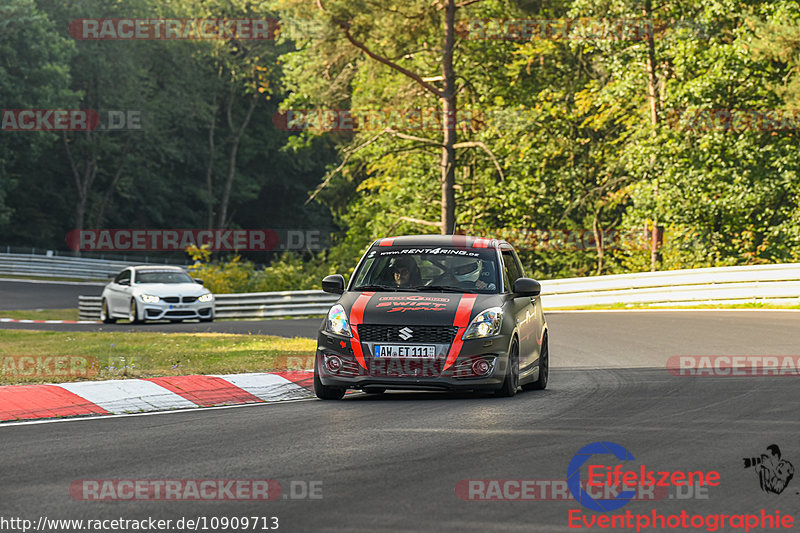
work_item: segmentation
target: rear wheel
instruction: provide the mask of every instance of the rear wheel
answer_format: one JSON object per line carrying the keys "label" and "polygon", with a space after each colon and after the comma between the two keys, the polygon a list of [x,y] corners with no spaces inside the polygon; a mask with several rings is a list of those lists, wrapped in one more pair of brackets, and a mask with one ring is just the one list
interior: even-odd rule
{"label": "rear wheel", "polygon": [[135,299],[131,299],[129,311],[129,321],[133,324],[137,324],[141,323],[138,313],[138,308]]}
{"label": "rear wheel", "polygon": [[317,397],[323,400],[338,400],[342,399],[345,393],[345,389],[340,387],[332,387],[323,385],[320,380],[316,367],[316,363],[315,361],[314,382],[314,390]]}
{"label": "rear wheel", "polygon": [[519,346],[515,338],[509,350],[506,374],[503,384],[495,393],[497,396],[504,397],[511,397],[515,395],[519,386]]}
{"label": "rear wheel", "polygon": [[103,323],[108,324],[116,323],[116,319],[111,317],[108,308],[107,300],[103,299],[101,305],[100,319]]}
{"label": "rear wheel", "polygon": [[539,362],[539,375],[537,380],[522,387],[525,390],[544,390],[547,386],[549,375],[549,350],[547,333],[545,334],[540,351]]}

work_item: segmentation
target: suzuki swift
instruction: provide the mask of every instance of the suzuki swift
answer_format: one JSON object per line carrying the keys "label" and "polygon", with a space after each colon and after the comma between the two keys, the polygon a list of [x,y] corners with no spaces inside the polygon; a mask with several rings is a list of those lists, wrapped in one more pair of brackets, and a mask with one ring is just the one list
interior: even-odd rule
{"label": "suzuki swift", "polygon": [[425,235],[378,239],[370,246],[358,264],[348,285],[340,274],[328,276],[322,281],[323,291],[342,295],[330,309],[319,330],[314,369],[315,395],[324,400],[341,399],[348,389],[359,389],[368,393],[382,393],[388,389],[493,391],[500,396],[514,396],[519,389],[544,389],[547,385],[549,369],[548,331],[540,300],[540,283],[526,277],[516,252],[507,241],[454,235],[444,236]]}

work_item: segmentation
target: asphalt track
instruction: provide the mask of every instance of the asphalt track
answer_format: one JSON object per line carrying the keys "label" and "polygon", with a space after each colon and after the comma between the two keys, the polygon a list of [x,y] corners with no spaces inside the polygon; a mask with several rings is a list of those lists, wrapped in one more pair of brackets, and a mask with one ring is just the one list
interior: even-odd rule
{"label": "asphalt track", "polygon": [[89,283],[42,281],[0,279],[0,310],[57,309],[78,308],[78,296],[82,295],[91,296],[101,296],[104,284],[100,283]]}
{"label": "asphalt track", "polygon": [[[0,517],[84,519],[277,516],[281,531],[369,532],[374,531],[581,531],[569,528],[570,511],[581,511],[587,519],[597,515],[573,501],[463,501],[454,490],[461,480],[489,479],[564,480],[571,458],[584,446],[595,441],[615,441],[635,455],[634,465],[657,471],[719,471],[722,484],[707,489],[702,498],[681,499],[673,487],[662,501],[634,501],[614,513],[681,514],[796,513],[800,519],[800,472],[781,495],[762,493],[755,471],[743,468],[742,457],[760,456],[771,443],[780,445],[784,458],[800,468],[800,396],[796,377],[677,377],[664,370],[667,357],[674,355],[800,355],[800,312],[631,312],[550,314],[552,364],[551,383],[546,391],[521,393],[512,399],[438,393],[388,393],[383,396],[352,395],[339,402],[305,401],[224,409],[22,425],[0,425]],[[322,483],[322,498],[263,502],[77,501],[70,496],[69,484],[79,479],[218,479],[273,479],[282,483],[284,494],[306,482]],[[597,462],[614,466],[615,462],[596,455]]]}

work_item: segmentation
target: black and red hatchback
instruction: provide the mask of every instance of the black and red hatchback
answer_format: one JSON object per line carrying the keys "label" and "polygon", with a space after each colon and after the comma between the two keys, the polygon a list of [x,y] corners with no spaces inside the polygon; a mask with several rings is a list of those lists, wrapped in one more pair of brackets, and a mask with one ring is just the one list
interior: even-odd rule
{"label": "black and red hatchback", "polygon": [[547,384],[549,369],[548,332],[540,301],[540,283],[525,277],[521,264],[512,246],[505,241],[456,235],[444,236],[423,235],[386,238],[375,241],[361,259],[347,287],[341,275],[328,276],[323,281],[323,291],[342,295],[331,308],[320,329],[315,360],[314,382],[316,394],[321,399],[341,399],[348,389],[360,389],[369,393],[381,393],[388,389],[493,391],[500,396],[513,396],[519,388],[544,389]]}

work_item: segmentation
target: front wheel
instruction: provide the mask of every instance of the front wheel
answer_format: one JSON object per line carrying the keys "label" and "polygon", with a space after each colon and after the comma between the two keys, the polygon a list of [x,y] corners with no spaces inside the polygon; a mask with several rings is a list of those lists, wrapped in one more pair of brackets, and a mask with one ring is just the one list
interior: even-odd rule
{"label": "front wheel", "polygon": [[107,300],[103,299],[101,305],[100,319],[103,323],[108,324],[112,324],[116,322],[116,319],[111,317],[108,308]]}
{"label": "front wheel", "polygon": [[135,299],[131,299],[129,311],[129,320],[131,324],[137,324],[141,323],[138,313],[138,308]]}
{"label": "front wheel", "polygon": [[540,351],[539,362],[539,375],[537,380],[522,387],[525,390],[544,390],[547,386],[549,375],[549,350],[547,333],[545,334]]}
{"label": "front wheel", "polygon": [[345,388],[327,386],[323,385],[320,380],[318,373],[315,367],[314,378],[314,390],[317,397],[323,400],[341,400],[345,393]]}
{"label": "front wheel", "polygon": [[494,393],[500,397],[513,397],[516,393],[519,386],[519,346],[515,338],[510,348],[508,355],[508,360],[505,379],[500,389],[499,389]]}

